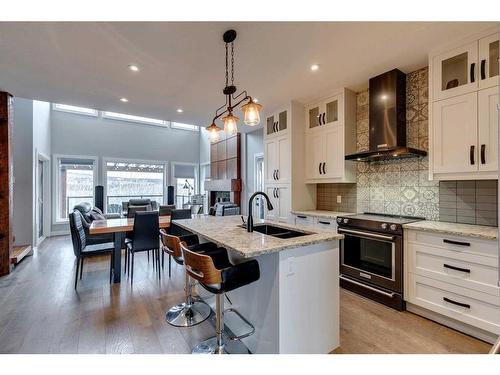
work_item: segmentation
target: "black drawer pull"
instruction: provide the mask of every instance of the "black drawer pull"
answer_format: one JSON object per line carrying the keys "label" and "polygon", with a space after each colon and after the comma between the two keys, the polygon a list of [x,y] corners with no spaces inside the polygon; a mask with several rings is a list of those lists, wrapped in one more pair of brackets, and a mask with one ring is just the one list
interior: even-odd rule
{"label": "black drawer pull", "polygon": [[319,224],[330,225],[331,223],[330,222],[322,221],[318,221]]}
{"label": "black drawer pull", "polygon": [[444,244],[445,243],[457,245],[462,246],[470,246],[470,243],[466,242],[455,241],[446,239],[443,239]]}
{"label": "black drawer pull", "polygon": [[323,125],[327,124],[326,123],[325,118],[325,113],[323,113],[322,118]]}
{"label": "black drawer pull", "polygon": [[325,170],[326,164],[326,162],[323,162],[322,164],[322,168],[323,174],[326,174],[326,168]]}
{"label": "black drawer pull", "polygon": [[471,83],[475,82],[475,63],[472,63],[470,66],[470,79]]}
{"label": "black drawer pull", "polygon": [[319,174],[322,174],[321,167],[321,165],[323,164],[319,163]]}
{"label": "black drawer pull", "polygon": [[445,264],[443,264],[443,267],[454,270],[459,271],[466,273],[470,273],[471,271],[472,270],[468,269],[457,267],[451,265]]}
{"label": "black drawer pull", "polygon": [[303,219],[307,219],[307,216],[297,215],[297,217]]}
{"label": "black drawer pull", "polygon": [[471,306],[468,304],[463,303],[454,301],[446,297],[443,297],[443,300],[446,302],[462,307],[470,309]]}
{"label": "black drawer pull", "polygon": [[480,66],[481,74],[481,79],[484,80],[486,78],[485,67],[486,60],[484,59],[482,60],[481,61],[481,68]]}
{"label": "black drawer pull", "polygon": [[482,144],[481,147],[481,164],[486,164],[485,153],[485,149],[486,145],[484,144]]}
{"label": "black drawer pull", "polygon": [[473,165],[475,164],[475,147],[476,146],[472,145],[470,147],[470,164]]}

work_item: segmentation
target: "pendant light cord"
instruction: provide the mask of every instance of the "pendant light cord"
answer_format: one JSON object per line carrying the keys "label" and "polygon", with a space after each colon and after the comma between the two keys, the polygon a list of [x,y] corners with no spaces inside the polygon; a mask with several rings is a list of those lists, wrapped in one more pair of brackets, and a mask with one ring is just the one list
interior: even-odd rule
{"label": "pendant light cord", "polygon": [[235,86],[234,85],[234,42],[232,42],[231,45],[231,85]]}
{"label": "pendant light cord", "polygon": [[225,46],[225,80],[225,87],[229,86],[228,85],[228,43],[226,43]]}

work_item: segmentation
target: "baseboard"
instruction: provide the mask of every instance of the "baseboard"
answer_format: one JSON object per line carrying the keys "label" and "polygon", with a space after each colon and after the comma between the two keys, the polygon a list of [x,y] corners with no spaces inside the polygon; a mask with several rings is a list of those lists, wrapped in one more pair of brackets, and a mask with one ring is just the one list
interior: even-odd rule
{"label": "baseboard", "polygon": [[494,344],[499,337],[495,334],[470,325],[445,316],[421,307],[415,305],[408,302],[406,302],[406,310],[415,314],[419,315],[455,330],[489,343]]}
{"label": "baseboard", "polygon": [[50,237],[57,236],[69,235],[70,233],[70,231],[68,230],[63,230],[59,231],[51,231]]}

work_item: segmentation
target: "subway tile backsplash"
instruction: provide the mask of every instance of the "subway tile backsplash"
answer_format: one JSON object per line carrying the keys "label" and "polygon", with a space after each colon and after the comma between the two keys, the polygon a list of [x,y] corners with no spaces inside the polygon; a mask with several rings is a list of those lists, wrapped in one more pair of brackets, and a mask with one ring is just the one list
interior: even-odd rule
{"label": "subway tile backsplash", "polygon": [[498,213],[497,209],[498,195],[498,188],[496,180],[477,180],[475,181],[441,181],[439,185],[439,220],[442,221],[472,224],[498,226]]}
{"label": "subway tile backsplash", "polygon": [[[351,212],[370,212],[423,217],[429,220],[435,220],[496,226],[498,222],[497,213],[497,180],[471,181],[452,181],[440,182],[428,180],[428,157],[368,163],[357,163],[357,184],[317,184],[317,209]],[[428,151],[428,67],[407,74],[406,91],[407,129],[407,145]],[[369,99],[368,90],[357,93],[357,151],[368,150],[369,132],[368,113]],[[337,203],[337,195],[342,195],[342,203]]]}

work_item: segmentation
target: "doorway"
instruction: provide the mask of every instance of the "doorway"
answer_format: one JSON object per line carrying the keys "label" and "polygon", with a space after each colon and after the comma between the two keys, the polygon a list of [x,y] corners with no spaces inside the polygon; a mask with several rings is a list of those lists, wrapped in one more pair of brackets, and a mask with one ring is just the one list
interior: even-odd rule
{"label": "doorway", "polygon": [[[259,191],[264,191],[264,155],[261,153],[254,155],[254,192]],[[264,219],[264,202],[263,197],[260,195],[254,199],[254,203],[253,212],[257,215],[259,219]]]}
{"label": "doorway", "polygon": [[49,184],[49,158],[42,154],[37,153],[36,171],[35,214],[35,243],[38,247],[47,236],[48,234],[48,227],[50,210],[49,197],[49,193],[50,189]]}

